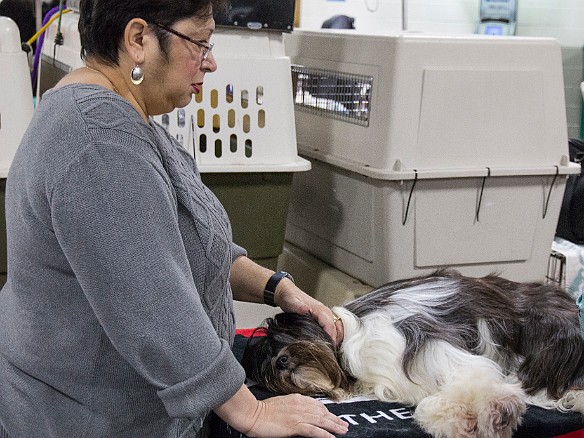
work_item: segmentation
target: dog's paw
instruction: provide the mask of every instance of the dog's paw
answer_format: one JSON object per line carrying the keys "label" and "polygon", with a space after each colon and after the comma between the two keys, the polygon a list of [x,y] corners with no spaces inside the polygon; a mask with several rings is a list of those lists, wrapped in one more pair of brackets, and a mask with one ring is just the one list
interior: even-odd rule
{"label": "dog's paw", "polygon": [[439,395],[434,395],[423,399],[418,405],[415,411],[414,417],[417,423],[427,432],[437,438],[478,438],[477,431],[478,419],[476,413],[465,404],[461,404],[455,401],[445,399]]}
{"label": "dog's paw", "polygon": [[522,416],[526,409],[524,394],[517,385],[499,383],[480,388],[475,387],[466,391],[448,392],[439,393],[424,399],[418,404],[414,416],[417,422],[429,433],[436,437],[443,438],[511,438],[513,432],[519,424]]}
{"label": "dog's paw", "polygon": [[494,394],[486,402],[482,409],[478,409],[477,422],[477,438],[511,438],[514,431],[520,423],[522,416],[526,409],[526,405],[522,396],[514,391],[505,391],[505,387],[498,391],[494,391]]}
{"label": "dog's paw", "polygon": [[558,400],[556,405],[558,410],[565,412],[573,411],[583,413],[584,415],[584,390],[580,389],[576,390],[569,390]]}

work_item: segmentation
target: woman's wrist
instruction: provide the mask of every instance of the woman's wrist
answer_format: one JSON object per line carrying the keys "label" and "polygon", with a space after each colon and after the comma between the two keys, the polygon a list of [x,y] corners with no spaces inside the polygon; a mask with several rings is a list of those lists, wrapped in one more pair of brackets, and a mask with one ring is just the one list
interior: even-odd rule
{"label": "woman's wrist", "polygon": [[214,411],[220,418],[235,429],[242,433],[247,434],[255,425],[261,413],[262,407],[262,402],[256,399],[254,395],[249,390],[246,385],[243,385],[231,398],[221,405],[215,408]]}
{"label": "woman's wrist", "polygon": [[233,296],[235,300],[261,304],[265,302],[263,294],[267,282],[274,272],[256,263],[244,255],[235,260],[231,267],[230,276],[230,283],[232,288]]}
{"label": "woman's wrist", "polygon": [[290,282],[294,283],[292,276],[288,273],[284,271],[279,271],[272,274],[266,283],[263,292],[263,302],[271,306],[276,307],[281,301],[275,297],[277,292],[280,297],[285,286],[286,282]]}
{"label": "woman's wrist", "polygon": [[288,278],[283,278],[279,283],[276,288],[274,295],[274,301],[277,306],[281,307],[282,301],[284,296],[287,295],[287,290],[292,287],[296,287],[294,282]]}

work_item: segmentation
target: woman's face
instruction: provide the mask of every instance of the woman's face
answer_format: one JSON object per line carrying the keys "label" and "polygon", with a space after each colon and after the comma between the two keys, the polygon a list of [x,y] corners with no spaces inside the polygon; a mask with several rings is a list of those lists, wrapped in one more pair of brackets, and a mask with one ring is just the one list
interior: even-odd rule
{"label": "woman's face", "polygon": [[[150,77],[149,85],[144,98],[148,115],[166,114],[176,108],[180,108],[189,104],[194,94],[200,92],[206,72],[215,72],[217,66],[212,51],[208,54],[207,58],[203,60],[204,48],[165,30],[161,30],[168,33],[168,55],[166,59],[160,48],[157,56],[153,56],[153,62],[144,64],[145,78]],[[169,27],[173,30],[204,44],[208,44],[215,27],[215,23],[211,15],[208,19],[202,18],[189,18],[178,21]]]}

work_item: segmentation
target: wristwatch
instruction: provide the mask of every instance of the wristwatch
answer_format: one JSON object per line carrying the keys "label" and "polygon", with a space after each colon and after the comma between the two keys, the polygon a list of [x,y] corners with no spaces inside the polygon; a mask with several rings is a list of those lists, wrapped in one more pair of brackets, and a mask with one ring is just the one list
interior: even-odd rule
{"label": "wristwatch", "polygon": [[265,304],[275,307],[277,307],[274,301],[275,291],[279,283],[283,278],[287,278],[294,282],[292,275],[284,271],[280,271],[273,274],[268,281],[265,286],[263,296]]}

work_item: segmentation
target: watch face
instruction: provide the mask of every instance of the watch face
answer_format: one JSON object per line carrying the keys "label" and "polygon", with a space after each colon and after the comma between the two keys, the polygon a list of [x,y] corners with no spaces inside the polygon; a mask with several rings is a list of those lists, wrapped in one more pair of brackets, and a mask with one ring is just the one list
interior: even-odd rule
{"label": "watch face", "polygon": [[226,10],[218,11],[215,15],[215,21],[218,26],[232,26],[248,28],[254,30],[264,29],[269,30],[292,31],[293,27],[295,6],[295,0],[231,0],[229,5]]}

